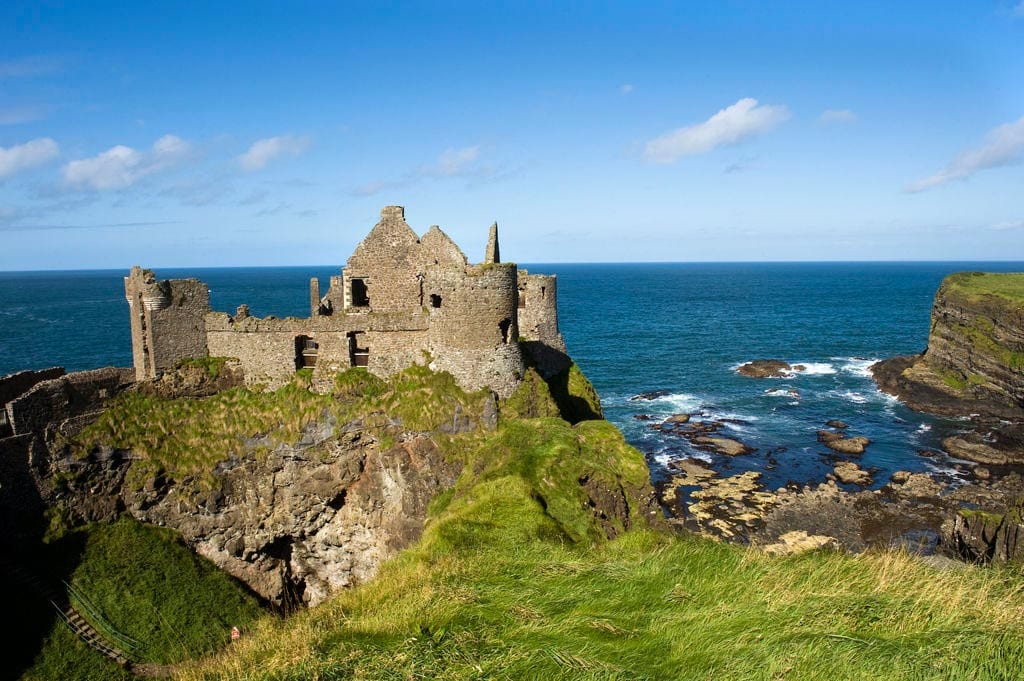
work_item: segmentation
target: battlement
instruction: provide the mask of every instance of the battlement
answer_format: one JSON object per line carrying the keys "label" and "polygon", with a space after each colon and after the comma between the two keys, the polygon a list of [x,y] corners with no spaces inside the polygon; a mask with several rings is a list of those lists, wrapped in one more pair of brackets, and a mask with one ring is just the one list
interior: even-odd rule
{"label": "battlement", "polygon": [[491,225],[484,261],[472,266],[459,246],[435,224],[420,237],[407,224],[402,206],[384,206],[379,221],[358,245],[322,296],[318,279],[310,280],[310,314],[309,318],[261,319],[250,316],[245,305],[232,316],[210,310],[207,286],[196,279],[159,281],[151,271],[134,266],[124,284],[131,311],[133,354],[138,379],[152,378],[189,357],[213,356],[238,358],[248,384],[273,388],[289,381],[297,369],[312,369],[314,387],[328,389],[336,372],[359,366],[384,377],[412,365],[427,363],[432,369],[449,371],[466,390],[488,387],[505,397],[515,389],[525,372],[522,339],[533,356],[547,358],[537,364],[546,374],[567,366],[564,342],[558,330],[555,277],[529,274],[512,263],[500,263],[497,223]]}

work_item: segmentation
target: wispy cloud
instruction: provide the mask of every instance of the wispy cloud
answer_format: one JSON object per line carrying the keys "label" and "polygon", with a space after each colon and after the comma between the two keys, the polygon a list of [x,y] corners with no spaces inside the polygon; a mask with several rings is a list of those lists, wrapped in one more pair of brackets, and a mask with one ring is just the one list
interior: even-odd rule
{"label": "wispy cloud", "polygon": [[1008,221],[1002,221],[991,225],[991,229],[997,231],[1002,231],[1019,230],[1024,229],[1024,220],[1010,220]]}
{"label": "wispy cloud", "polygon": [[41,165],[56,157],[59,153],[59,145],[51,138],[38,138],[20,145],[16,145],[6,148],[0,146],[0,179],[12,176],[18,173]]}
{"label": "wispy cloud", "polygon": [[117,229],[160,226],[180,224],[180,221],[127,222],[119,223],[73,224],[54,223],[50,224],[5,224],[0,220],[0,232],[38,231],[61,230],[85,230],[119,228]]}
{"label": "wispy cloud", "polygon": [[855,123],[859,120],[857,115],[852,110],[846,109],[826,109],[819,117],[819,122],[823,124],[850,124]]}
{"label": "wispy cloud", "polygon": [[633,92],[634,88],[632,84],[627,83],[620,86],[619,91],[621,95],[627,95]]}
{"label": "wispy cloud", "polygon": [[421,167],[416,174],[425,177],[454,177],[474,173],[479,169],[474,164],[480,157],[480,145],[461,148],[449,148],[442,153],[434,164]]}
{"label": "wispy cloud", "polygon": [[310,138],[301,136],[283,135],[258,140],[251,145],[247,152],[238,157],[239,164],[243,170],[250,172],[263,169],[274,159],[284,156],[298,156],[310,147]]}
{"label": "wispy cloud", "polygon": [[59,58],[48,56],[33,56],[15,59],[0,61],[0,79],[13,78],[28,78],[55,74],[62,70],[63,64]]}
{"label": "wispy cloud", "polygon": [[1024,116],[1016,121],[1000,125],[988,133],[983,144],[977,147],[963,151],[958,155],[940,172],[915,182],[906,187],[907,192],[914,193],[942,185],[955,180],[965,180],[979,171],[1010,165],[1021,161],[1024,157]]}
{"label": "wispy cloud", "polygon": [[46,111],[43,107],[33,106],[23,106],[19,107],[12,107],[0,109],[0,125],[15,125],[42,119],[46,116]]}
{"label": "wispy cloud", "polygon": [[352,196],[363,197],[374,195],[385,190],[407,187],[425,180],[452,178],[470,178],[480,180],[492,179],[501,175],[499,168],[491,164],[481,162],[482,148],[478,145],[459,148],[450,148],[441,153],[434,163],[421,166],[397,179],[388,181],[384,180],[372,181],[351,190]]}
{"label": "wispy cloud", "polygon": [[1022,0],[1013,8],[1013,12],[1014,16],[1019,17],[1024,17],[1024,0]]}
{"label": "wispy cloud", "polygon": [[66,164],[63,169],[64,185],[76,189],[89,189],[98,191],[120,189],[128,187],[147,176],[178,164],[190,157],[192,153],[192,144],[174,135],[165,135],[157,140],[149,152],[144,152],[122,145],[118,145],[94,157],[72,161]]}
{"label": "wispy cloud", "polygon": [[682,157],[707,153],[721,146],[735,144],[773,129],[788,119],[791,115],[785,105],[759,105],[757,99],[745,98],[718,112],[702,123],[678,128],[647,142],[644,148],[644,156],[650,162],[668,164]]}

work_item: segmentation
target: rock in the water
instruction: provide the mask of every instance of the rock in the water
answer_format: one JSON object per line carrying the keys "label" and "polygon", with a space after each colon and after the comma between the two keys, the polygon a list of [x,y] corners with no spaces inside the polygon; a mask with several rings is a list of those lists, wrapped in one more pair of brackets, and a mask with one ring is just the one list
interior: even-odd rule
{"label": "rock in the water", "polygon": [[826,422],[826,426],[836,429],[842,430],[848,428],[848,424],[843,421],[837,419],[833,419]]}
{"label": "rock in the water", "polygon": [[742,443],[738,441],[726,438],[708,437],[698,437],[693,440],[696,444],[703,445],[711,448],[718,453],[730,456],[737,456],[749,453],[753,450]]}
{"label": "rock in the water", "polygon": [[640,393],[629,398],[630,401],[651,401],[671,394],[671,391],[663,389],[648,391]]}
{"label": "rock in the water", "polygon": [[789,363],[778,360],[769,360],[763,359],[749,362],[742,365],[738,368],[738,373],[745,376],[755,378],[784,377],[789,376],[794,369]]}
{"label": "rock in the water", "polygon": [[665,420],[666,423],[679,424],[683,424],[689,422],[690,418],[690,414],[686,413],[678,413],[680,414],[675,414],[669,417]]}
{"label": "rock in the water", "polygon": [[860,436],[848,437],[841,433],[821,430],[817,432],[817,440],[834,451],[845,454],[859,455],[863,453],[870,441],[867,437]]}
{"label": "rock in the water", "polygon": [[834,469],[834,474],[837,480],[842,483],[862,486],[871,484],[872,480],[871,475],[852,462],[844,461],[837,464]]}

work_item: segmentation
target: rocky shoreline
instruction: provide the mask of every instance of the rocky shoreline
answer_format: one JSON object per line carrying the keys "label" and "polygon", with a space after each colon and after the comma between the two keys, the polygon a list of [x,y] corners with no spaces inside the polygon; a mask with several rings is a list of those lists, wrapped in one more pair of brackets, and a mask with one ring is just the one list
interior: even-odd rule
{"label": "rocky shoreline", "polygon": [[[747,543],[777,553],[829,547],[855,552],[877,547],[899,547],[928,556],[938,555],[974,562],[1015,560],[1024,557],[1024,410],[1015,401],[1016,388],[1002,371],[995,387],[980,374],[968,372],[970,385],[959,386],[937,367],[954,365],[949,353],[956,353],[947,340],[940,345],[945,353],[939,361],[931,350],[920,355],[896,357],[876,363],[870,369],[880,391],[893,395],[914,410],[964,419],[965,431],[942,439],[943,449],[951,456],[971,463],[960,466],[969,478],[958,483],[939,474],[896,471],[876,490],[875,470],[865,470],[848,457],[860,456],[871,443],[867,437],[849,433],[845,422],[830,419],[817,433],[817,441],[834,453],[834,468],[821,483],[766,489],[755,470],[727,476],[702,461],[689,458],[668,463],[669,475],[655,486],[673,525],[728,541]],[[742,442],[709,436],[725,424],[693,420],[689,414],[677,414],[652,427],[665,434],[687,438],[697,449],[736,456],[756,451]],[[804,370],[802,366],[766,358],[737,367],[738,374],[754,379],[787,377]],[[942,318],[947,299],[940,288],[932,318]],[[651,399],[657,392],[639,394],[636,399]],[[961,322],[966,313],[957,309]],[[991,311],[990,300],[982,309]]]}

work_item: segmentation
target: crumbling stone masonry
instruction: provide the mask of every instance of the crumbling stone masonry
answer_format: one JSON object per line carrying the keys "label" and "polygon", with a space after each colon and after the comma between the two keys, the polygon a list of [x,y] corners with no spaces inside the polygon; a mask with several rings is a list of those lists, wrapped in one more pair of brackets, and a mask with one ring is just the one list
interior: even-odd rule
{"label": "crumbling stone masonry", "polygon": [[321,297],[319,280],[311,279],[309,318],[253,318],[244,304],[232,315],[210,311],[207,286],[196,279],[158,281],[152,272],[135,266],[124,282],[131,313],[133,357],[138,380],[153,378],[187,358],[210,356],[238,358],[248,384],[273,388],[288,382],[298,368],[313,368],[313,387],[327,390],[335,373],[356,365],[384,377],[414,364],[428,364],[432,369],[449,371],[466,390],[489,387],[502,396],[510,395],[525,371],[524,345],[546,375],[568,367],[564,342],[558,330],[555,276],[531,275],[514,264],[500,262],[497,225],[491,227],[484,263],[472,266],[457,245],[436,225],[419,238],[406,222],[402,206],[386,206],[378,223],[356,248],[339,275],[332,276],[327,292]]}

